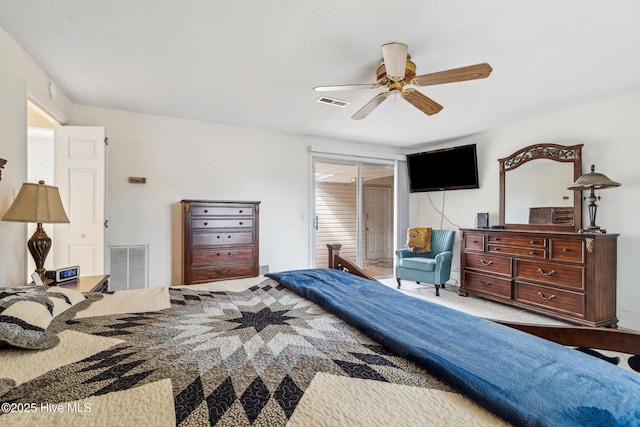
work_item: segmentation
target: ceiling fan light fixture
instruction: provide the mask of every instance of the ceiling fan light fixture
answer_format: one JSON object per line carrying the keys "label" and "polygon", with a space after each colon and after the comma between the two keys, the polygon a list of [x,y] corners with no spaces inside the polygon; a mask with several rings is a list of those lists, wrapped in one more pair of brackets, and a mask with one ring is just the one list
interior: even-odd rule
{"label": "ceiling fan light fixture", "polygon": [[401,43],[390,43],[382,46],[383,57],[388,77],[392,80],[399,80],[404,79],[406,67],[406,62],[408,55],[408,45]]}
{"label": "ceiling fan light fixture", "polygon": [[[403,80],[409,81],[416,76],[416,65],[411,60],[410,55],[407,55],[405,74]],[[387,74],[386,67],[384,63],[384,58],[379,66],[376,71],[377,81],[380,81],[387,78]]]}

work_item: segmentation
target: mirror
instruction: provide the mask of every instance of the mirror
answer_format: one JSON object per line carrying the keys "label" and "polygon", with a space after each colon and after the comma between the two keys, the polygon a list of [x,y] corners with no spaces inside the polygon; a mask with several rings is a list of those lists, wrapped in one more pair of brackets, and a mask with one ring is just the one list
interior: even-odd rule
{"label": "mirror", "polygon": [[[533,222],[547,224],[562,222],[573,225],[573,219],[572,212],[574,191],[567,188],[573,184],[573,164],[556,162],[542,159],[541,161],[527,163],[509,172],[508,178],[505,183],[505,222],[512,224],[525,224]],[[545,218],[543,213],[547,207],[555,210],[546,212],[562,211],[567,213],[560,218],[556,215]]]}
{"label": "mirror", "polygon": [[566,146],[555,144],[536,144],[522,149],[500,160],[500,224],[506,228],[517,229],[531,229],[565,231],[579,231],[582,224],[582,213],[581,192],[566,189],[582,175],[581,152],[582,145]]}

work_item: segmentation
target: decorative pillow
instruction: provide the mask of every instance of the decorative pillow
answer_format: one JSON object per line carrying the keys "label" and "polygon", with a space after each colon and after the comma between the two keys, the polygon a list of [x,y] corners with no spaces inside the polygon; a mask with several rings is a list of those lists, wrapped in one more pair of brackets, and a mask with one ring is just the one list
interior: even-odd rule
{"label": "decorative pillow", "polygon": [[28,349],[45,349],[54,347],[59,343],[59,339],[51,326],[54,319],[86,300],[85,296],[76,290],[57,287],[39,286],[28,286],[15,288],[0,288],[0,341],[16,347]]}
{"label": "decorative pillow", "polygon": [[407,246],[411,252],[416,253],[423,253],[430,252],[431,248],[431,235],[432,229],[424,227],[412,227],[407,230]]}

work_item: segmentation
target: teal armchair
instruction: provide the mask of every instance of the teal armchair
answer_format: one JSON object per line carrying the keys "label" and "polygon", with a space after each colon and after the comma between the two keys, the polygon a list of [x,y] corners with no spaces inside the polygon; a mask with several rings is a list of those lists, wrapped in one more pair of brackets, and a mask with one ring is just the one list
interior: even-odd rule
{"label": "teal armchair", "polygon": [[426,253],[414,253],[405,248],[396,250],[396,262],[395,275],[399,289],[401,285],[401,279],[414,281],[421,285],[421,282],[434,284],[436,289],[436,296],[439,296],[439,288],[444,286],[445,282],[449,280],[450,276],[453,254],[453,249],[456,231],[451,230],[432,230],[431,237],[431,251]]}

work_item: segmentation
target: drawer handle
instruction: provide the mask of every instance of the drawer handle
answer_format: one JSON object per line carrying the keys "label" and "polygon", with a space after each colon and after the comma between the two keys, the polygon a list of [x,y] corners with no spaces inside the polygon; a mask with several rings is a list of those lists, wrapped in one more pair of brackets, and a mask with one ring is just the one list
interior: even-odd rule
{"label": "drawer handle", "polygon": [[552,294],[551,296],[547,297],[541,292],[538,292],[538,296],[544,300],[552,300],[556,298],[556,295]]}
{"label": "drawer handle", "polygon": [[239,213],[243,213],[243,210],[241,209],[240,208]]}
{"label": "drawer handle", "polygon": [[243,225],[243,222],[239,222],[239,225]]}
{"label": "drawer handle", "polygon": [[476,240],[472,240],[471,243],[474,244],[478,243],[478,241]]}
{"label": "drawer handle", "polygon": [[532,256],[536,254],[536,252],[534,251],[530,251],[530,253],[528,254],[532,255]]}
{"label": "drawer handle", "polygon": [[207,226],[208,224],[208,222],[204,222],[204,226]]}
{"label": "drawer handle", "polygon": [[228,235],[228,239],[231,239],[231,235]]}
{"label": "drawer handle", "polygon": [[228,252],[227,255],[230,256],[231,256],[231,252]]}
{"label": "drawer handle", "polygon": [[224,270],[216,270],[216,272],[220,275],[225,275],[225,276],[229,274],[231,271],[230,269],[226,269]]}
{"label": "drawer handle", "polygon": [[209,212],[207,208],[206,210],[205,208],[204,213],[208,213]]}
{"label": "drawer handle", "polygon": [[496,241],[500,241],[501,239],[496,237],[494,240]]}
{"label": "drawer handle", "polygon": [[566,252],[564,253],[571,251],[567,248],[563,248],[562,251],[562,252]]}
{"label": "drawer handle", "polygon": [[494,251],[500,251],[500,248],[494,248]]}
{"label": "drawer handle", "polygon": [[538,268],[537,272],[538,271],[541,274],[546,276],[550,276],[554,274],[556,274],[556,272],[555,270],[551,270],[549,273],[545,273],[542,269],[543,268]]}
{"label": "drawer handle", "polygon": [[493,261],[485,261],[484,259],[480,259],[480,263],[485,266],[489,266],[493,264]]}
{"label": "drawer handle", "polygon": [[221,236],[219,235],[215,237],[218,239],[220,239]]}
{"label": "drawer handle", "polygon": [[487,287],[492,285],[492,282],[486,282],[482,280],[481,279],[480,284],[483,286]]}
{"label": "drawer handle", "polygon": [[536,241],[532,240],[533,241],[528,242],[533,245],[534,244],[536,244]]}

